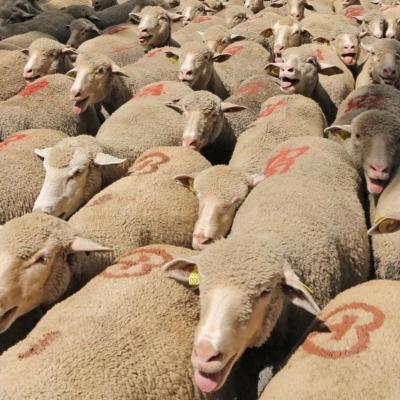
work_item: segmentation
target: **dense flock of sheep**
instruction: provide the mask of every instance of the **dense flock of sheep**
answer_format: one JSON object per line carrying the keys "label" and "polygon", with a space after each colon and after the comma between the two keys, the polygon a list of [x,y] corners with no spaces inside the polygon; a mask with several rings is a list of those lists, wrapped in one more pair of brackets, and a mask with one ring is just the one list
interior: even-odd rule
{"label": "dense flock of sheep", "polygon": [[400,396],[400,358],[397,353],[400,334],[400,189],[400,6],[398,0],[126,0],[0,0],[0,400],[68,400],[72,399],[121,400],[207,400],[398,400]]}

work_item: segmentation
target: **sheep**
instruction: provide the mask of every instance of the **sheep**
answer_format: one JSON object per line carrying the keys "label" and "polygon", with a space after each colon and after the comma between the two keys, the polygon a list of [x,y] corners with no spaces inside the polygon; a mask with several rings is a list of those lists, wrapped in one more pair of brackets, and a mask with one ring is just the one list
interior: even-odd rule
{"label": "sheep", "polygon": [[[127,166],[124,160],[105,153],[101,145],[92,137],[85,135],[74,137],[65,138],[53,146],[44,148],[36,148],[35,153],[43,160],[43,164],[46,174],[43,184],[34,204],[33,211],[44,212],[60,218],[67,219],[77,210],[104,187],[107,178],[107,183],[111,183],[121,177],[127,171]],[[116,170],[113,166],[119,166]]]}
{"label": "sheep", "polygon": [[247,11],[245,7],[243,6],[234,5],[227,7],[227,8],[224,12],[224,17],[225,25],[229,28],[231,29],[247,20]]}
{"label": "sheep", "polygon": [[356,88],[367,85],[371,83],[377,83],[381,84],[392,85],[399,89],[400,87],[400,45],[398,41],[394,39],[380,39],[368,44],[364,44],[363,47],[369,54],[368,58],[356,80]]}
{"label": "sheep", "polygon": [[0,41],[0,50],[11,51],[18,50],[22,49],[21,48],[13,44],[9,43],[3,43],[3,41]]}
{"label": "sheep", "polygon": [[[1,357],[0,379],[6,383],[0,387],[0,395],[15,398],[46,399],[61,397],[89,399],[94,396],[99,399],[111,398],[120,400],[129,398],[142,400],[155,398],[176,400],[205,399],[194,383],[190,361],[193,331],[199,319],[198,293],[191,288],[168,278],[160,268],[168,261],[175,257],[192,256],[195,251],[163,244],[156,245],[129,249],[118,261],[92,280],[78,293],[61,303],[56,305],[48,312],[29,336]],[[235,399],[247,371],[241,369],[227,390],[220,391],[213,399]],[[47,359],[42,368],[29,380],[23,379],[25,369],[32,370],[33,364],[41,361]],[[96,304],[96,317],[87,318],[88,307]],[[18,371],[21,382],[16,378],[9,378]],[[65,385],[66,373],[70,383]],[[171,360],[170,351],[175,355]],[[29,351],[34,348],[40,351]],[[110,328],[104,329],[105,324]]]}
{"label": "sheep", "polygon": [[64,45],[54,40],[45,38],[39,38],[32,42],[28,49],[21,50],[29,57],[23,69],[23,77],[26,81],[31,82],[43,76],[55,73],[65,74],[67,72],[73,67],[70,56],[75,56],[76,52],[71,48]]}
{"label": "sheep", "polygon": [[[235,143],[235,137],[231,135],[231,131],[225,125],[224,113],[237,111],[244,108],[233,104],[221,102],[217,96],[205,91],[192,92],[187,86],[179,83],[162,81],[146,87],[136,95],[135,99],[125,104],[104,123],[97,134],[97,138],[100,143],[111,150],[112,154],[133,161],[143,152],[154,146],[179,145],[205,151],[205,154],[215,162],[228,161]],[[164,126],[161,132],[159,126]],[[147,116],[151,114],[151,120]],[[163,96],[159,95],[164,92]],[[183,117],[179,114],[183,113]]]}
{"label": "sheep", "polygon": [[13,218],[21,216],[26,213],[31,212],[35,200],[39,193],[44,179],[44,175],[40,161],[34,153],[34,148],[42,146],[51,146],[67,136],[59,131],[44,129],[22,131],[14,134],[4,141],[0,143],[0,150],[2,167],[0,169],[0,177],[2,184],[0,194],[0,226]]}
{"label": "sheep", "polygon": [[319,13],[334,13],[331,5],[324,4],[324,2],[318,2],[318,3],[307,0],[273,0],[270,5],[270,6],[276,13],[280,7],[286,5],[287,11],[282,15],[288,15],[299,21],[303,19],[306,14],[305,11],[306,9],[312,11],[312,12],[316,11]]}
{"label": "sheep", "polygon": [[194,19],[197,17],[207,15],[207,12],[213,12],[205,3],[198,0],[182,0],[180,3],[180,7],[177,12],[177,13],[182,15],[183,19],[182,21],[183,25],[187,25]]}
{"label": "sheep", "polygon": [[326,306],[322,313],[309,330],[306,338],[279,373],[271,381],[259,400],[315,400],[323,398],[352,399],[362,397],[367,400],[396,398],[400,390],[397,374],[399,366],[398,358],[393,356],[393,349],[397,347],[400,322],[396,306],[400,300],[399,296],[400,282],[373,280],[350,289],[340,294]]}
{"label": "sheep", "polygon": [[[196,249],[202,249],[207,245],[227,236],[231,228],[236,211],[247,196],[252,188],[258,184],[257,174],[264,169],[266,161],[275,146],[292,137],[312,135],[322,137],[323,130],[326,125],[325,117],[317,104],[312,100],[299,95],[284,96],[284,95],[272,97],[263,104],[260,115],[256,122],[243,132],[239,138],[228,166],[218,166],[207,169],[196,175],[180,175],[176,177],[177,182],[191,190],[195,193],[199,201],[199,215],[194,229],[192,246]],[[296,116],[288,120],[288,115]]]}
{"label": "sheep", "polygon": [[96,133],[99,127],[99,121],[95,110],[92,108],[87,109],[86,112],[78,116],[73,113],[68,99],[67,94],[72,84],[71,80],[66,76],[59,74],[54,74],[43,77],[28,85],[16,95],[5,101],[0,104],[0,140],[4,140],[11,134],[18,131],[26,129],[45,128],[59,130],[71,136],[75,136],[81,133]]}
{"label": "sheep", "polygon": [[263,0],[245,0],[244,5],[244,7],[248,10],[250,14],[255,14],[264,9],[265,7]]}
{"label": "sheep", "polygon": [[2,272],[2,285],[0,293],[1,303],[0,333],[5,332],[17,318],[29,312],[42,305],[47,306],[52,305],[63,297],[82,286],[95,275],[97,271],[90,268],[84,269],[80,262],[80,252],[109,251],[112,250],[81,236],[66,222],[58,218],[41,213],[29,213],[11,220],[0,228],[0,241]]}
{"label": "sheep", "polygon": [[95,11],[101,11],[106,9],[110,7],[118,4],[117,0],[92,0],[92,6]]}
{"label": "sheep", "polygon": [[[81,262],[92,271],[101,271],[110,264],[112,260],[132,248],[155,243],[163,243],[189,247],[197,211],[197,204],[191,193],[176,184],[173,178],[182,168],[189,169],[191,173],[200,171],[210,166],[209,162],[197,152],[190,149],[179,147],[156,147],[145,152],[139,157],[129,170],[127,176],[118,180],[97,194],[83,207],[69,219],[70,226],[80,232],[86,237],[110,247],[113,251],[102,257],[88,257]],[[173,203],[175,212],[169,207]],[[100,212],[101,218],[96,217]],[[135,188],[132,193],[131,187]],[[123,213],[121,206],[123,202]]]}
{"label": "sheep", "polygon": [[382,110],[390,112],[396,115],[400,114],[400,100],[398,96],[398,90],[389,85],[382,85],[370,84],[356,89],[349,94],[339,107],[336,118],[332,125],[343,125],[350,124],[355,117],[368,110]]}
{"label": "sheep", "polygon": [[325,130],[325,132],[339,137],[345,140],[344,145],[351,156],[356,166],[364,175],[368,192],[376,196],[382,193],[392,175],[394,170],[400,165],[398,161],[400,154],[400,119],[395,115],[386,111],[372,109],[361,113],[351,121],[351,124],[341,125],[333,125]]}
{"label": "sheep", "polygon": [[234,42],[240,40],[244,39],[244,37],[230,32],[228,28],[222,25],[212,25],[204,31],[197,31],[201,38],[203,42],[212,52],[217,53],[222,53],[225,48]]}
{"label": "sheep", "polygon": [[354,88],[354,79],[351,73],[335,53],[327,46],[316,44],[307,44],[300,47],[291,48],[283,51],[282,56],[283,62],[279,63],[272,63],[266,66],[268,73],[279,75],[281,82],[281,91],[285,94],[291,94],[296,93],[311,97],[319,103],[327,118],[328,122],[332,122],[336,114],[337,108],[344,99]]}
{"label": "sheep", "polygon": [[[369,247],[364,212],[359,197],[361,179],[342,146],[326,139],[315,137],[292,138],[278,146],[271,155],[264,173],[267,179],[254,188],[238,211],[229,237],[211,244],[197,255],[189,258],[176,258],[162,267],[171,277],[187,282],[190,274],[197,265],[199,271],[201,316],[195,335],[192,360],[195,371],[195,380],[202,392],[213,392],[222,386],[232,367],[247,347],[261,346],[269,337],[279,317],[283,325],[279,326],[279,344],[295,344],[307,326],[307,319],[287,309],[284,294],[289,295],[289,300],[313,313],[319,313],[318,305],[323,307],[337,294],[347,288],[367,280],[369,273]],[[312,289],[315,302],[299,278]],[[334,226],[330,223],[333,219],[337,222]],[[299,204],[304,208],[299,211]]]}
{"label": "sheep", "polygon": [[[195,90],[209,90],[224,99],[235,90],[239,88],[243,81],[250,76],[263,73],[265,63],[269,62],[271,55],[262,46],[254,42],[248,41],[243,41],[239,44],[235,44],[227,47],[222,54],[213,55],[209,49],[204,44],[196,42],[188,42],[183,44],[181,48],[165,53],[169,57],[178,59],[180,64],[179,77],[181,81],[186,83]],[[254,61],[250,64],[245,61],[250,58]],[[221,62],[221,64],[215,64],[212,62]]]}
{"label": "sheep", "polygon": [[380,39],[385,37],[385,33],[387,28],[387,23],[385,17],[380,11],[372,10],[366,12],[362,15],[355,16],[355,19],[361,23],[360,33],[361,37],[370,36]]}
{"label": "sheep", "polygon": [[388,8],[382,12],[387,24],[385,35],[386,38],[400,40],[400,7],[396,7]]}
{"label": "sheep", "polygon": [[43,38],[51,39],[55,40],[56,39],[52,36],[38,31],[32,31],[25,33],[13,36],[12,36],[1,41],[2,44],[8,44],[18,46],[18,48],[23,49],[28,48],[32,42],[36,40],[36,39]]}
{"label": "sheep", "polygon": [[6,100],[15,95],[23,89],[26,83],[22,76],[21,72],[28,58],[18,50],[15,51],[9,51],[6,53],[1,52],[0,59],[0,75],[2,78],[2,89],[0,93],[0,101]]}
{"label": "sheep", "polygon": [[94,23],[87,19],[83,18],[74,19],[69,26],[70,35],[66,44],[76,49],[83,43],[88,40],[92,39],[102,34],[102,32]]}

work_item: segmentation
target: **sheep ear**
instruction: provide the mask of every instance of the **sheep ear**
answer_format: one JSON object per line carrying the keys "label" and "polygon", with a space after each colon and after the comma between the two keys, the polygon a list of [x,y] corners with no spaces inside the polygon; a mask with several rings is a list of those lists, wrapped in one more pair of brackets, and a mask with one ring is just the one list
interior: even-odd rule
{"label": "sheep ear", "polygon": [[243,110],[247,109],[247,107],[231,103],[227,102],[222,102],[221,105],[221,111],[225,113],[226,112],[234,112]]}
{"label": "sheep ear", "polygon": [[141,17],[139,13],[137,13],[131,12],[129,15],[129,21],[133,23],[134,24],[139,24],[141,19]]}
{"label": "sheep ear", "polygon": [[23,54],[28,55],[29,55],[29,49],[27,48],[22,49],[20,50]]}
{"label": "sheep ear", "polygon": [[120,76],[129,77],[122,69],[122,68],[118,66],[119,65],[113,63],[111,68],[112,74]]}
{"label": "sheep ear", "polygon": [[374,223],[370,229],[368,230],[368,234],[371,235],[379,234],[392,233],[396,232],[400,230],[400,217],[398,216],[384,216],[376,219]]}
{"label": "sheep ear", "polygon": [[231,41],[236,41],[245,40],[248,39],[244,36],[239,34],[231,33],[230,37]]}
{"label": "sheep ear", "polygon": [[170,102],[166,102],[165,105],[170,108],[176,111],[181,114],[184,112],[183,106],[182,108],[178,103],[180,100],[181,99],[176,99]]}
{"label": "sheep ear", "polygon": [[167,263],[162,267],[162,271],[165,272],[168,277],[191,286],[198,286],[199,282],[199,277],[195,260],[190,258],[177,258]]}
{"label": "sheep ear", "polygon": [[266,179],[266,176],[263,174],[254,174],[250,176],[248,180],[249,188],[251,189],[255,187],[260,183]]}
{"label": "sheep ear", "polygon": [[171,21],[175,22],[184,18],[183,15],[177,14],[179,13],[171,13],[169,12],[167,13],[169,17],[171,20]]}
{"label": "sheep ear", "polygon": [[174,177],[174,180],[180,185],[186,188],[192,192],[195,190],[193,189],[195,176],[193,175],[178,175]]}
{"label": "sheep ear", "polygon": [[216,62],[223,62],[227,60],[231,57],[231,54],[226,53],[223,53],[219,54],[214,54],[212,58],[213,61]]}
{"label": "sheep ear", "polygon": [[68,46],[64,46],[61,51],[62,54],[67,55],[78,55],[78,54],[77,50],[72,47]]}
{"label": "sheep ear", "polygon": [[332,75],[341,74],[344,72],[342,69],[332,64],[320,63],[319,64],[320,68],[319,69],[319,73],[330,76]]}
{"label": "sheep ear", "polygon": [[90,30],[91,28],[91,32],[92,30],[95,34],[96,32],[99,36],[100,35],[104,32],[101,30],[96,26],[91,26]]}
{"label": "sheep ear", "polygon": [[73,78],[75,78],[77,74],[77,68],[74,68],[72,69],[66,73],[66,76]]}
{"label": "sheep ear", "polygon": [[305,6],[305,7],[307,10],[316,11],[314,5],[313,5],[309,2],[307,1],[304,6]]}
{"label": "sheep ear", "polygon": [[179,61],[179,54],[176,53],[169,50],[167,51],[164,52],[164,53],[166,56],[171,62],[176,63]]}
{"label": "sheep ear", "polygon": [[260,32],[260,35],[266,38],[268,38],[272,36],[273,34],[273,29],[271,28],[268,28],[264,29],[264,30]]}
{"label": "sheep ear", "polygon": [[282,289],[283,291],[292,303],[314,315],[318,315],[321,311],[311,295],[312,291],[305,284],[301,282],[299,278],[290,267],[287,263],[283,266],[284,278],[282,284]]}
{"label": "sheep ear", "polygon": [[70,245],[69,253],[88,252],[109,252],[114,251],[110,248],[105,246],[103,246],[96,242],[89,239],[86,239],[78,236],[73,239],[73,240]]}
{"label": "sheep ear", "polygon": [[325,135],[330,139],[332,139],[338,141],[343,141],[348,139],[351,137],[352,129],[351,125],[332,125],[324,130]]}
{"label": "sheep ear", "polygon": [[121,164],[125,162],[127,160],[125,159],[121,159],[105,153],[98,153],[95,158],[94,161],[95,164],[100,166],[115,165]]}
{"label": "sheep ear", "polygon": [[353,16],[353,17],[357,22],[362,23],[364,19],[364,17],[362,16]]}
{"label": "sheep ear", "polygon": [[43,159],[47,156],[51,149],[51,147],[47,147],[49,148],[40,149],[36,148],[35,150],[34,148],[34,153],[39,157],[42,159]]}
{"label": "sheep ear", "polygon": [[101,21],[100,18],[94,15],[91,15],[87,17],[87,19],[95,23]]}
{"label": "sheep ear", "polygon": [[265,68],[268,74],[275,77],[279,77],[280,69],[282,63],[270,63],[266,65]]}
{"label": "sheep ear", "polygon": [[272,7],[281,7],[285,5],[287,3],[283,0],[275,0],[277,1],[272,1],[270,5]]}

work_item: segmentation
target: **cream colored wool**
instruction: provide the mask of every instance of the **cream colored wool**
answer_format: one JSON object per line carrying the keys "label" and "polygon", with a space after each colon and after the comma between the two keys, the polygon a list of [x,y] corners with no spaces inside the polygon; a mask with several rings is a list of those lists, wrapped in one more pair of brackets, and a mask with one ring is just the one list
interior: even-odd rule
{"label": "cream colored wool", "polygon": [[235,113],[227,113],[225,116],[235,136],[238,137],[243,133],[248,126],[255,121],[260,112],[260,108],[262,103],[273,96],[279,95],[280,92],[278,83],[268,75],[263,74],[261,75],[255,75],[243,81],[240,87],[234,91],[232,95],[225,100],[228,102],[246,107],[246,109]]}
{"label": "cream colored wool", "polygon": [[36,31],[32,31],[26,33],[17,35],[4,39],[4,40],[0,42],[6,44],[12,44],[24,49],[24,48],[28,48],[32,42],[39,38],[46,38],[55,40],[56,39],[52,36],[42,32]]}
{"label": "cream colored wool", "polygon": [[39,194],[45,175],[40,158],[34,154],[34,149],[37,148],[53,146],[60,140],[67,136],[59,131],[43,129],[36,129],[19,132],[9,137],[7,141],[0,143],[0,158],[2,166],[0,169],[0,226],[12,218],[18,217],[31,211],[35,200]]}
{"label": "cream colored wool", "polygon": [[23,68],[27,60],[27,56],[26,56],[19,50],[15,50],[0,54],[0,75],[2,78],[0,96],[0,101],[6,100],[13,96],[19,92],[25,87],[26,83],[22,75]]}
{"label": "cream colored wool", "polygon": [[270,98],[262,104],[258,117],[253,124],[246,129],[238,139],[236,146],[229,164],[233,167],[248,173],[260,173],[265,166],[268,156],[275,146],[290,138],[300,136],[323,136],[323,132],[326,126],[326,120],[318,104],[313,100],[301,95],[279,95]]}
{"label": "cream colored wool", "polygon": [[181,44],[191,41],[201,41],[201,37],[198,33],[198,31],[204,31],[208,28],[215,25],[226,25],[224,20],[221,16],[212,15],[200,16],[193,19],[189,24],[182,28],[172,33],[172,37],[175,41]]}
{"label": "cream colored wool", "polygon": [[400,104],[399,91],[395,88],[389,85],[369,84],[369,85],[357,88],[349,94],[339,107],[336,118],[333,125],[350,124],[353,119],[360,114],[366,111],[375,109],[387,111],[399,116],[400,108]]}
{"label": "cream colored wool", "polygon": [[398,376],[400,362],[393,352],[397,347],[400,339],[400,319],[397,306],[400,305],[400,282],[376,280],[357,286],[342,293],[327,305],[322,314],[322,320],[327,319],[327,324],[334,332],[328,332],[315,324],[304,342],[290,359],[286,365],[272,380],[259,400],[317,400],[326,399],[347,400],[361,398],[368,400],[375,400],[379,399],[394,400],[400,397],[400,383]]}
{"label": "cream colored wool", "polygon": [[40,4],[44,11],[45,10],[56,10],[64,8],[68,6],[83,5],[88,6],[92,6],[91,0],[50,0]]}
{"label": "cream colored wool", "polygon": [[3,41],[0,41],[0,50],[3,51],[8,51],[21,50],[21,48],[20,47],[10,43],[3,43]]}
{"label": "cream colored wool", "polygon": [[338,293],[356,284],[367,280],[370,272],[369,245],[364,211],[359,197],[362,189],[362,181],[351,160],[342,146],[326,139],[311,136],[291,139],[277,146],[270,154],[269,161],[291,148],[289,155],[298,155],[292,165],[279,162],[279,158],[269,164],[265,172],[267,178],[252,191],[238,211],[231,230],[231,236],[262,235],[278,241],[272,248],[286,258],[293,269],[314,292],[313,296],[319,306],[323,306]]}
{"label": "cream colored wool", "polygon": [[72,105],[68,97],[69,91],[72,85],[72,81],[64,75],[58,74],[46,76],[29,85],[16,95],[5,101],[0,104],[0,140],[3,140],[13,133],[21,130],[28,129],[43,128],[59,130],[71,136],[77,135],[81,133],[96,133],[99,126],[99,122],[94,109],[90,108],[86,112],[79,116],[72,113]]}
{"label": "cream colored wool", "polygon": [[122,178],[97,194],[69,220],[71,226],[78,230],[85,237],[96,241],[112,248],[113,252],[101,255],[82,256],[83,270],[100,271],[110,264],[115,257],[119,256],[131,248],[156,243],[164,243],[182,246],[190,247],[194,224],[197,218],[197,200],[192,193],[175,182],[174,177],[184,171],[188,173],[195,173],[209,167],[210,163],[197,152],[181,147],[162,147],[152,149],[144,153],[131,168],[128,176]]}
{"label": "cream colored wool", "polygon": [[146,86],[138,91],[136,97],[119,108],[101,127],[96,137],[100,143],[110,149],[113,155],[128,159],[131,163],[143,152],[155,146],[181,145],[184,120],[180,114],[166,106],[165,103],[184,96],[192,91],[187,85],[179,82],[162,81]]}
{"label": "cream colored wool", "polygon": [[259,44],[252,41],[241,41],[228,46],[223,52],[233,55],[227,60],[221,63],[214,63],[214,68],[216,73],[223,83],[223,84],[230,95],[241,86],[246,79],[254,75],[265,74],[265,65],[271,61],[272,55],[264,48]]}
{"label": "cream colored wool", "polygon": [[301,46],[284,50],[283,55],[284,59],[286,54],[298,54],[302,59],[306,59],[311,56],[315,56],[319,62],[334,65],[339,68],[343,73],[327,76],[319,74],[319,84],[311,97],[318,102],[327,117],[328,122],[333,121],[335,117],[337,109],[341,103],[354,88],[355,84],[352,74],[345,65],[331,48],[330,46],[318,44],[306,44]]}
{"label": "cream colored wool", "polygon": [[[107,56],[120,66],[124,66],[136,62],[145,54],[143,48],[139,43],[137,32],[137,25],[125,24],[117,27],[113,27],[101,35],[86,41],[79,46],[78,52],[90,54],[94,52],[97,53],[101,52],[103,54]],[[119,27],[124,30],[119,32],[113,33],[113,28],[118,29]]]}

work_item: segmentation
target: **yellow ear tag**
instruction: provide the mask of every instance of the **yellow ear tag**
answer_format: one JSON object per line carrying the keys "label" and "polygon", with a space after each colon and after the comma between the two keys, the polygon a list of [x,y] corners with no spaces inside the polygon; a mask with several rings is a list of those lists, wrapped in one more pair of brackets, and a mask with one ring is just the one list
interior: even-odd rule
{"label": "yellow ear tag", "polygon": [[168,57],[170,62],[173,64],[177,64],[179,60],[180,59],[176,56],[171,56],[173,57]]}
{"label": "yellow ear tag", "polygon": [[192,192],[194,192],[194,179],[192,178],[191,177],[188,181],[188,189]]}
{"label": "yellow ear tag", "polygon": [[192,272],[190,273],[189,278],[189,285],[192,286],[199,286],[199,280],[200,282],[199,273],[197,269],[197,268]]}
{"label": "yellow ear tag", "polygon": [[311,295],[313,294],[313,290],[305,284],[303,282],[302,285]]}
{"label": "yellow ear tag", "polygon": [[392,231],[391,227],[396,224],[396,220],[389,218],[383,217],[377,222],[378,226],[378,229],[380,233],[389,233]]}

